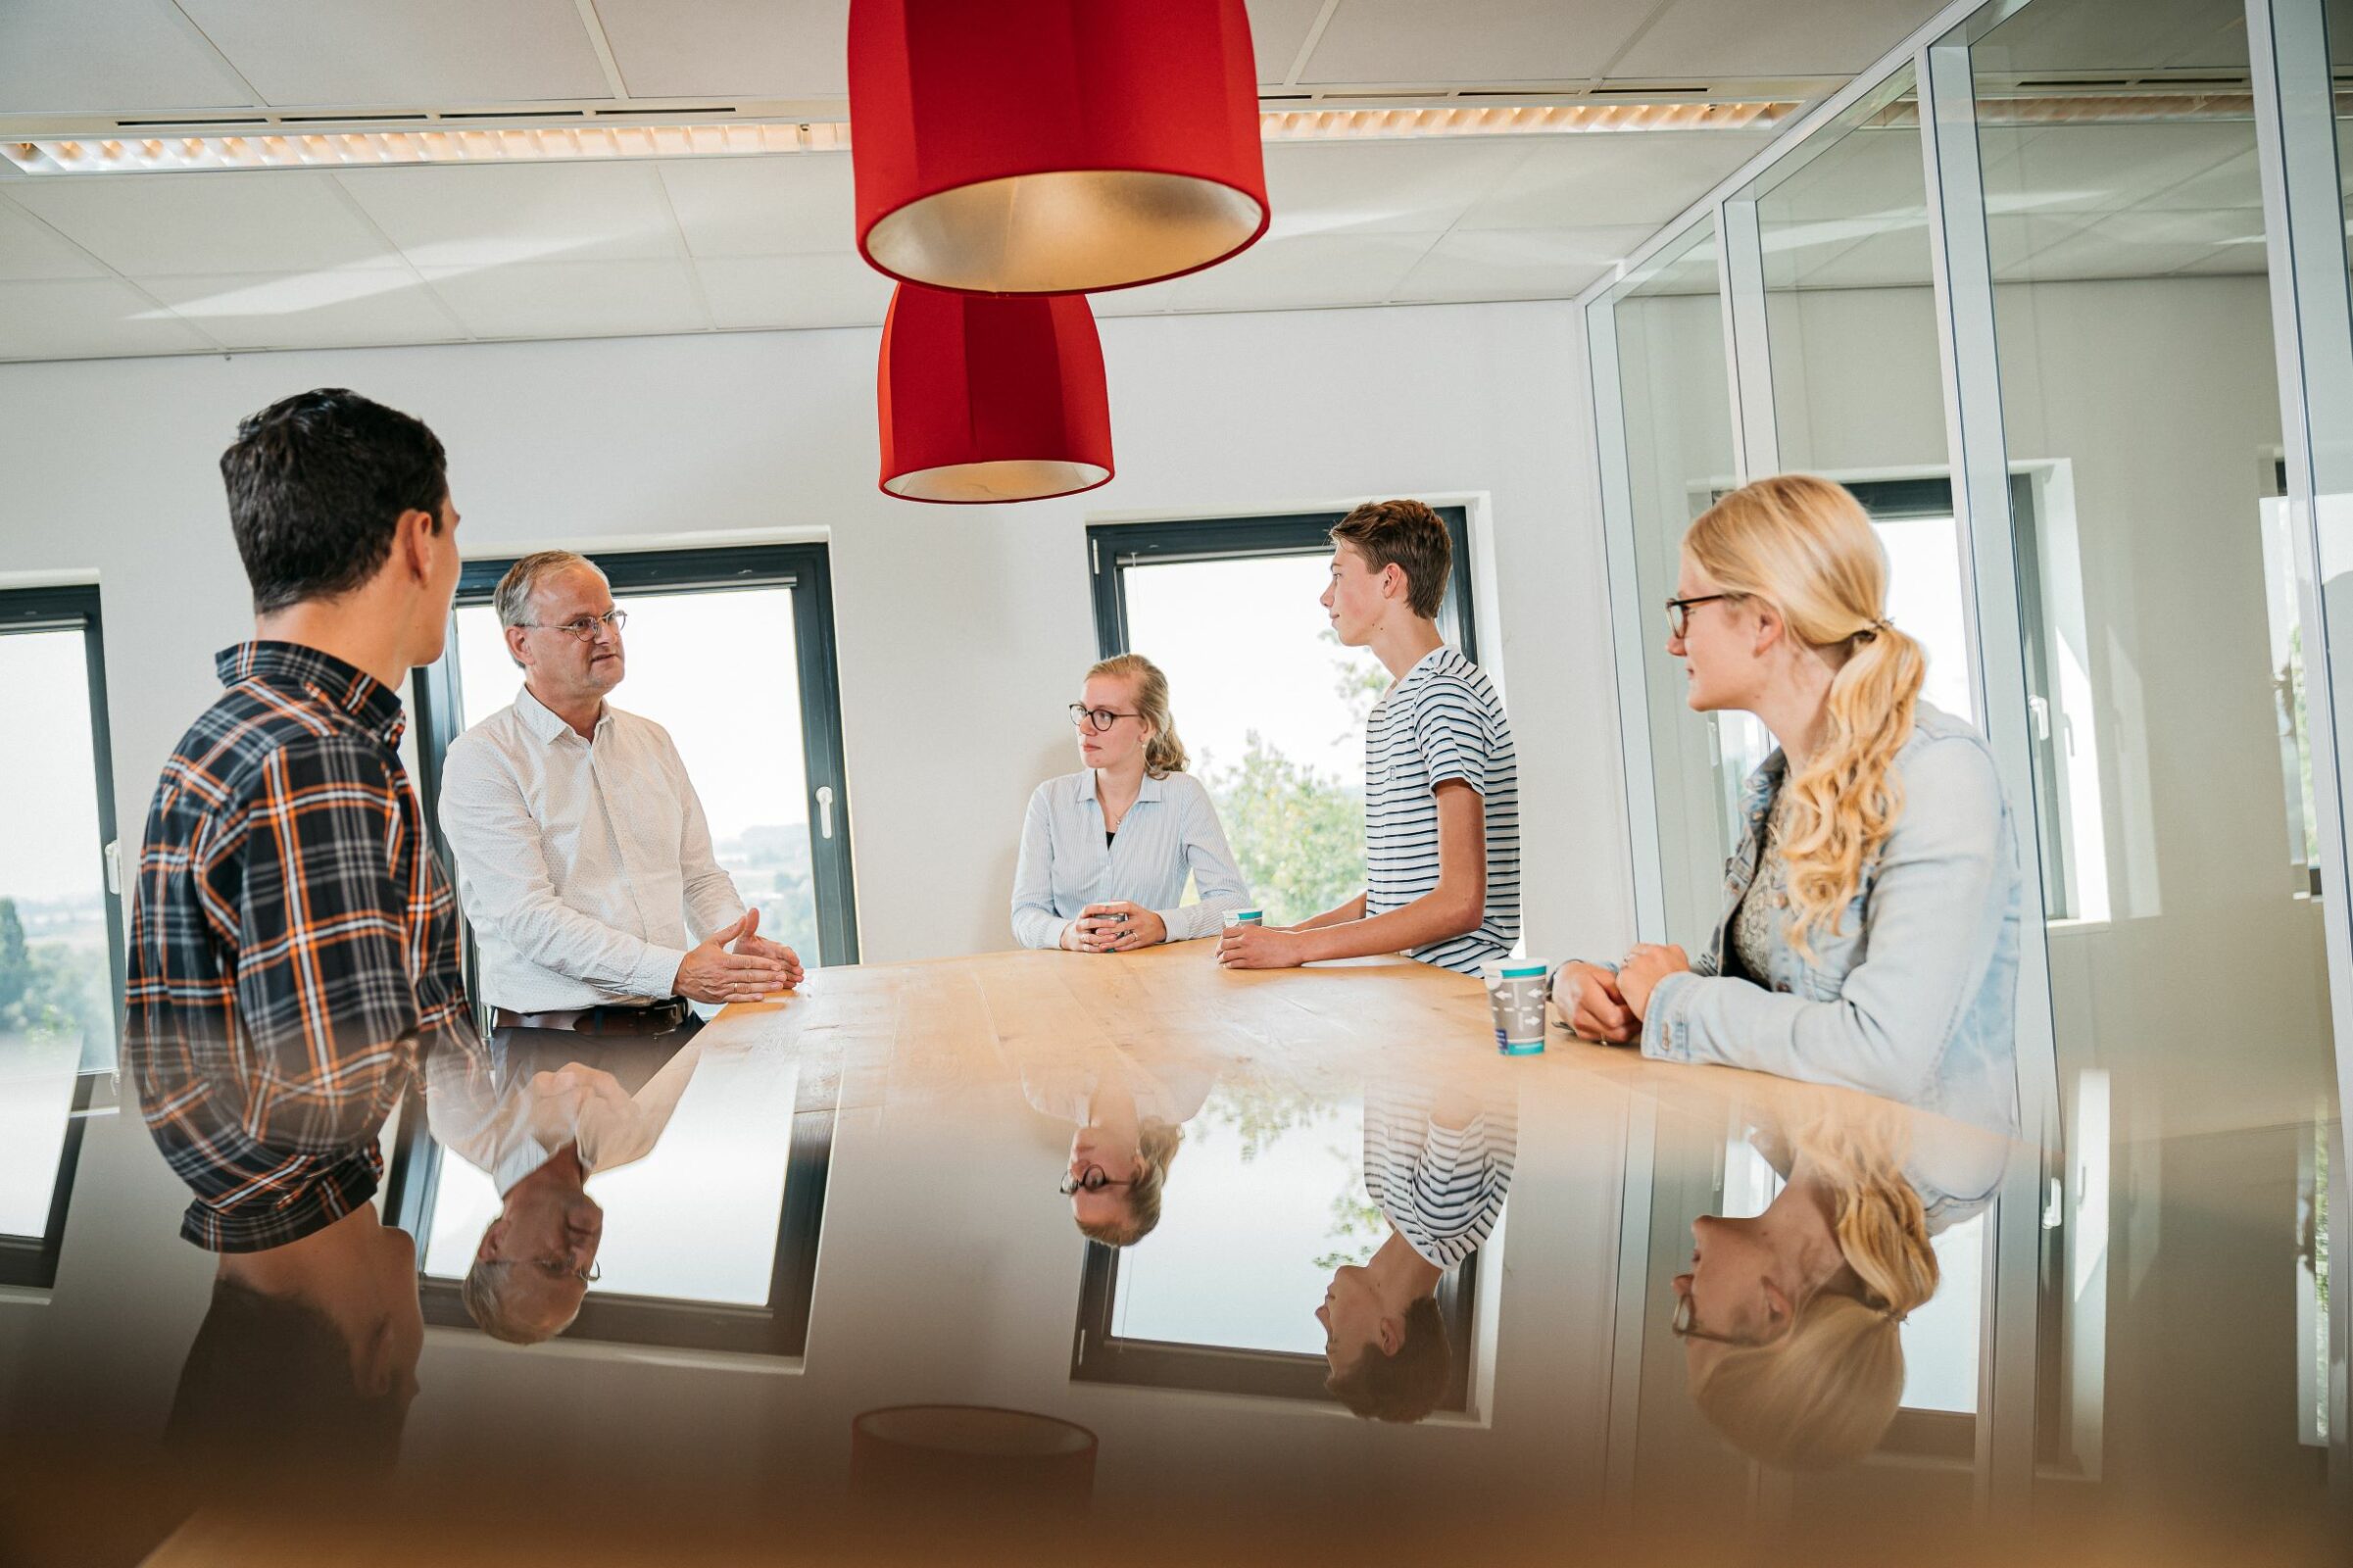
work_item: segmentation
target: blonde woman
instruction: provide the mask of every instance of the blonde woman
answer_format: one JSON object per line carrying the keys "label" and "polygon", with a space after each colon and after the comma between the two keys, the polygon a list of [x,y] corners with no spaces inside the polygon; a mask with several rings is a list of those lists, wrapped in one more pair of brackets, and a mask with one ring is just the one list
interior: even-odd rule
{"label": "blonde woman", "polygon": [[[1039,785],[1027,808],[1012,900],[1013,934],[1023,947],[1102,953],[1208,936],[1220,931],[1223,911],[1245,907],[1249,898],[1212,802],[1202,784],[1185,772],[1186,753],[1170,717],[1167,679],[1148,658],[1125,653],[1092,666],[1070,713],[1084,768]],[[1201,902],[1179,906],[1189,875]]]}
{"label": "blonde woman", "polygon": [[1931,1235],[1979,1203],[1948,1207],[1933,1217],[1905,1170],[1907,1121],[1892,1106],[1828,1107],[1783,1142],[1769,1130],[1755,1142],[1787,1183],[1762,1213],[1750,1219],[1703,1216],[1694,1223],[1692,1270],[1675,1278],[1673,1331],[1684,1344],[1691,1394],[1709,1423],[1749,1456],[1789,1469],[1815,1469],[1857,1461],[1876,1446],[1899,1406],[1905,1378],[1900,1329],[1908,1314],[1934,1297],[1940,1279]]}
{"label": "blonde woman", "polygon": [[1696,962],[1680,947],[1638,946],[1619,966],[1572,962],[1555,974],[1554,997],[1578,1034],[1614,1043],[1639,1039],[1646,1056],[1727,1064],[1859,1089],[2004,1133],[2018,1123],[2011,1018],[2019,953],[2022,886],[2015,825],[1985,740],[1966,723],[1918,701],[1926,664],[1921,645],[1886,618],[1887,561],[1865,512],[1841,485],[1789,474],[1755,482],[1721,499],[1685,536],[1667,651],[1686,662],[1691,709],[1752,712],[1780,743],[1745,787],[1743,840],[1727,868],[1724,914]]}

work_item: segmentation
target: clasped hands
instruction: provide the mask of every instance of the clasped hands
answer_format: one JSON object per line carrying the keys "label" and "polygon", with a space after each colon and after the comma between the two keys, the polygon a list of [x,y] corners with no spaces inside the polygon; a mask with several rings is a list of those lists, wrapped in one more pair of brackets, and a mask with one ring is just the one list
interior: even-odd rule
{"label": "clasped hands", "polygon": [[717,1004],[756,1000],[799,985],[805,977],[803,965],[794,950],[757,934],[760,911],[755,906],[733,925],[711,934],[688,954],[677,969],[675,990],[693,1001]]}
{"label": "clasped hands", "polygon": [[1595,964],[1569,962],[1556,971],[1553,998],[1575,1034],[1582,1038],[1615,1044],[1630,1044],[1639,1037],[1657,984],[1670,974],[1691,969],[1687,952],[1679,946],[1640,944],[1631,950],[1615,972]]}
{"label": "clasped hands", "polygon": [[1087,906],[1079,917],[1065,926],[1059,943],[1065,950],[1077,952],[1124,952],[1165,942],[1168,930],[1161,916],[1131,902],[1117,901]]}

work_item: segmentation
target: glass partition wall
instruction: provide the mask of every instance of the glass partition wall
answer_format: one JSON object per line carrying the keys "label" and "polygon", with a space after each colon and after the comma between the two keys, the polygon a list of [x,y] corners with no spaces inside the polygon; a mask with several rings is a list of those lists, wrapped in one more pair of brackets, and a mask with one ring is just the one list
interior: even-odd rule
{"label": "glass partition wall", "polygon": [[[2011,0],[1948,8],[1586,297],[1642,940],[1705,941],[1741,779],[1772,744],[1745,716],[1691,714],[1660,619],[1684,527],[1723,489],[1779,470],[1835,476],[1871,510],[1891,565],[1890,616],[1928,646],[1928,700],[1987,733],[2018,817],[2040,941],[2024,956],[2017,1035],[2029,1152],[1980,1225],[1936,1238],[1947,1279],[1983,1268],[1969,1310],[1941,1301],[1933,1344],[1906,1325],[1907,1392],[1878,1465],[1843,1481],[1756,1476],[1760,1511],[1889,1484],[1959,1514],[2112,1517],[2184,1490],[2296,1515],[2350,1493],[2345,1396],[2344,1269],[2328,1221],[2348,1203],[2338,1104],[2353,1047],[2353,924],[2344,919],[2353,653],[2353,316],[2345,238],[2353,214],[2353,5],[2328,0]],[[1613,1411],[1611,1480],[1640,1511],[1647,1478],[1701,1459],[1691,1422],[1651,1404]],[[1673,1248],[1691,1211],[1734,1212],[1740,1162],[1723,1159],[1710,1192],[1643,1175],[1649,1249]],[[1657,1302],[1621,1286],[1622,1334],[1646,1335]],[[2185,1376],[2181,1346],[2227,1344]]]}

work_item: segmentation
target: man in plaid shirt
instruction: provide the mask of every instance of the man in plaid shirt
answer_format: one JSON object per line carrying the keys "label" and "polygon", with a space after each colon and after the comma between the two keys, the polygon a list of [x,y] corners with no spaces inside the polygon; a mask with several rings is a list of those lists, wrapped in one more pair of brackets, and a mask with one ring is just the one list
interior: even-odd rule
{"label": "man in plaid shirt", "polygon": [[[166,764],[144,829],[131,925],[124,1054],[149,1131],[192,1196],[180,1234],[220,1255],[214,1317],[265,1325],[264,1301],[315,1311],[349,1348],[356,1399],[405,1398],[421,1340],[412,1241],[376,1218],[380,1128],[410,1083],[421,1049],[478,1049],[462,989],[459,931],[451,890],[427,846],[418,805],[395,748],[405,721],[398,692],[411,669],[440,657],[460,564],[442,446],[422,422],[342,390],[292,397],[246,420],[221,461],[234,535],[254,592],[256,635],[216,658],[223,692],[188,730]],[[239,1364],[242,1348],[200,1335],[206,1366]]]}

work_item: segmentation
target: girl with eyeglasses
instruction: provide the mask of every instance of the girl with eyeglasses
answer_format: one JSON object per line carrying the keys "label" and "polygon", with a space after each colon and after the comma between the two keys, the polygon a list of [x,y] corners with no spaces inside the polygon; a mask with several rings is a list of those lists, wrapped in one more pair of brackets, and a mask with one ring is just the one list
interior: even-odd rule
{"label": "girl with eyeglasses", "polygon": [[1691,709],[1754,713],[1780,744],[1745,785],[1741,843],[1727,865],[1722,917],[1696,959],[1678,947],[1637,946],[1619,965],[1572,962],[1555,972],[1553,998],[1580,1036],[1640,1046],[1648,1057],[1741,1066],[1801,1080],[1859,1088],[2002,1133],[2017,1127],[2013,1018],[2023,888],[2014,819],[1985,741],[1971,725],[1919,701],[1926,665],[1921,645],[1886,618],[1887,560],[1866,512],[1845,488],[1822,478],[1785,474],[1727,494],[1686,533],[1666,650],[1686,662]]}
{"label": "girl with eyeglasses", "polygon": [[[1031,798],[1025,819],[1011,906],[1014,935],[1021,946],[1103,954],[1213,935],[1221,929],[1223,912],[1247,906],[1249,895],[1209,794],[1185,768],[1187,756],[1170,717],[1166,678],[1149,659],[1125,653],[1093,665],[1070,711],[1083,769],[1042,783]],[[1180,905],[1189,876],[1200,902]]]}

